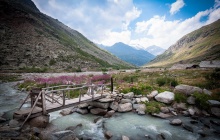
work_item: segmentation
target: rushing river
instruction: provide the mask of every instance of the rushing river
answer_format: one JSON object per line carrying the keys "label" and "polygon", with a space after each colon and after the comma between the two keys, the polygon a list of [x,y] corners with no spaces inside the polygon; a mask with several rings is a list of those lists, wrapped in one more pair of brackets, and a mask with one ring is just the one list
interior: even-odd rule
{"label": "rushing river", "polygon": [[[122,135],[128,136],[132,140],[140,140],[147,139],[146,135],[152,139],[157,139],[158,135],[162,134],[167,140],[219,140],[219,135],[212,132],[206,137],[202,137],[196,132],[200,129],[204,127],[204,125],[200,121],[197,125],[193,125],[193,133],[186,130],[181,126],[173,126],[169,124],[169,120],[165,119],[156,118],[149,115],[145,115],[141,116],[136,114],[132,112],[126,113],[116,113],[110,118],[101,118],[98,122],[94,123],[94,120],[99,116],[91,115],[92,114],[83,115],[76,113],[71,114],[66,116],[62,116],[59,114],[60,111],[50,113],[50,122],[56,126],[61,130],[65,130],[68,126],[75,126],[82,123],[82,126],[75,129],[75,133],[79,138],[83,138],[87,139],[90,138],[94,140],[101,140],[105,139],[104,132],[109,130],[113,135],[112,140],[121,140]],[[18,108],[23,100],[26,96],[26,93],[17,90],[13,87],[17,84],[15,83],[2,83],[0,86],[0,113],[4,113],[9,114],[6,116],[10,116],[15,108]],[[187,117],[177,117],[182,120],[184,124],[190,124],[191,118]]]}

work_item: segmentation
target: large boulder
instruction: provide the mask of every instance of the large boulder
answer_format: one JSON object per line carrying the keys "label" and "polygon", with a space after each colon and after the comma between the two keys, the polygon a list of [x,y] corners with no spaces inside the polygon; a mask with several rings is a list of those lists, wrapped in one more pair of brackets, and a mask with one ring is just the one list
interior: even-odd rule
{"label": "large boulder", "polygon": [[208,100],[207,103],[212,107],[220,107],[220,102],[216,100]]}
{"label": "large boulder", "polygon": [[112,117],[115,112],[114,110],[110,110],[112,111],[108,111],[105,115],[105,116],[103,117],[108,118]]}
{"label": "large boulder", "polygon": [[190,95],[196,92],[200,93],[204,92],[203,91],[201,88],[193,86],[186,85],[180,84],[182,85],[177,85],[174,90],[175,93],[182,93],[186,95]]}
{"label": "large boulder", "polygon": [[120,103],[122,104],[127,103],[131,103],[132,102],[131,99],[121,99]]}
{"label": "large boulder", "polygon": [[168,118],[174,116],[170,114],[166,114],[161,112],[159,113],[153,113],[152,115],[156,117],[163,118]]}
{"label": "large boulder", "polygon": [[170,124],[173,125],[181,125],[182,123],[183,122],[179,119],[172,119],[174,120],[170,121]]}
{"label": "large boulder", "polygon": [[216,116],[219,117],[220,117],[220,108],[216,107],[211,107],[211,113]]}
{"label": "large boulder", "polygon": [[60,114],[64,116],[68,115],[72,113],[74,113],[69,109],[65,109],[61,111]]}
{"label": "large boulder", "polygon": [[158,92],[159,91],[156,90],[152,91],[149,95],[148,93],[147,98],[151,99],[155,97],[158,93]]}
{"label": "large boulder", "polygon": [[92,101],[94,102],[89,102],[89,105],[99,108],[107,109],[109,107],[110,103],[109,102],[105,103],[98,102],[96,101]]}
{"label": "large boulder", "polygon": [[126,94],[125,93],[123,97],[127,99],[132,99],[134,97],[134,93],[132,92],[130,92]]}
{"label": "large boulder", "polygon": [[77,108],[76,112],[82,114],[88,114],[88,109]]}
{"label": "large boulder", "polygon": [[167,91],[163,92],[159,94],[156,96],[155,97],[156,100],[160,102],[169,104],[173,102],[174,98],[174,93],[172,92]]}
{"label": "large boulder", "polygon": [[82,103],[78,105],[78,108],[86,108],[90,105],[86,103]]}
{"label": "large boulder", "polygon": [[110,108],[114,110],[115,111],[119,110],[118,109],[118,105],[119,106],[118,102],[112,102],[110,106]]}
{"label": "large boulder", "polygon": [[45,128],[49,123],[49,115],[44,115],[37,117],[30,120],[29,123],[32,127]]}
{"label": "large boulder", "polygon": [[118,107],[118,112],[127,112],[132,110],[132,104],[130,103],[127,103],[123,104],[119,104]]}
{"label": "large boulder", "polygon": [[191,105],[195,105],[195,97],[191,96],[190,95],[187,99],[187,103]]}
{"label": "large boulder", "polygon": [[139,104],[139,105],[136,111],[137,111],[139,115],[145,115],[146,107],[146,105],[144,104]]}
{"label": "large boulder", "polygon": [[107,110],[105,109],[98,108],[94,108],[90,110],[90,113],[96,115],[104,116],[107,112]]}

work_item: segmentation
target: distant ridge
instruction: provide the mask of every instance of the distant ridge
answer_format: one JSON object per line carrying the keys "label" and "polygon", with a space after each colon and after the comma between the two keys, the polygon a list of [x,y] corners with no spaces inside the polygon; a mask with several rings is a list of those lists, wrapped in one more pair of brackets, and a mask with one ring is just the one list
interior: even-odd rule
{"label": "distant ridge", "polygon": [[134,48],[133,47],[120,42],[118,43],[116,43],[112,46],[106,47],[108,46],[98,45],[102,48],[106,50],[116,56],[122,60],[126,61],[127,62],[136,66],[141,66],[147,63],[154,58],[156,57],[147,51],[143,50],[138,50]]}
{"label": "distant ridge", "polygon": [[169,67],[176,63],[180,63],[184,64],[189,63],[194,63],[199,64],[199,62],[203,61],[216,60],[220,60],[220,19],[208,25],[204,26],[199,29],[192,32],[186,35],[180,39],[173,45],[168,48],[164,53],[158,56],[153,60],[145,66],[150,67]]}

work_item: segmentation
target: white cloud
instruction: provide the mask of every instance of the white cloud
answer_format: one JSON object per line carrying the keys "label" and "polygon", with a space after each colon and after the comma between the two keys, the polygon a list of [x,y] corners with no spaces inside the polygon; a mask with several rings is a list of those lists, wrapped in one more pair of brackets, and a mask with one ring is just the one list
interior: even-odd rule
{"label": "white cloud", "polygon": [[170,13],[172,15],[178,12],[185,4],[183,0],[177,0],[177,1],[171,4]]}
{"label": "white cloud", "polygon": [[[186,34],[191,32],[203,26],[211,23],[215,21],[220,18],[220,8],[216,9],[211,9],[199,12],[194,16],[190,18],[183,20],[176,20],[172,21],[166,20],[166,16],[155,16],[147,21],[137,22],[136,25],[135,33],[146,37],[130,40],[130,44],[135,44],[138,46],[143,46],[143,48],[147,48],[149,46],[156,45],[165,48],[167,48],[175,43],[175,42]],[[208,20],[202,22],[200,18],[205,17],[208,16]]]}

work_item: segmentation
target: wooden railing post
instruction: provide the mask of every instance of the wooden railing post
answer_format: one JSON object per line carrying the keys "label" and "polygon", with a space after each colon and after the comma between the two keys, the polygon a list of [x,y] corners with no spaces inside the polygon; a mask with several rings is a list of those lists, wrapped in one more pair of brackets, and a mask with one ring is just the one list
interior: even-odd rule
{"label": "wooden railing post", "polygon": [[111,93],[113,93],[113,78],[111,76]]}
{"label": "wooden railing post", "polygon": [[94,89],[92,84],[91,88],[92,100],[94,100]]}
{"label": "wooden railing post", "polygon": [[65,92],[63,90],[63,106],[65,106]]}
{"label": "wooden railing post", "polygon": [[46,103],[45,94],[45,90],[43,90],[42,93],[41,97],[42,101],[42,107],[43,115],[46,115],[47,114],[46,109]]}

